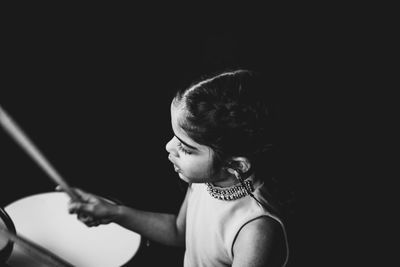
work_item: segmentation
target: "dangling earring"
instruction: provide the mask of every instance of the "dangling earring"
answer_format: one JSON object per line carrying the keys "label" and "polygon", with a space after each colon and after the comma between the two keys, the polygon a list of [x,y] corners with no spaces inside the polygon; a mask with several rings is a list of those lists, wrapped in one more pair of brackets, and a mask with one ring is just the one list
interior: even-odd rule
{"label": "dangling earring", "polygon": [[242,183],[244,182],[243,177],[242,179],[241,172],[239,170],[235,169],[234,170],[234,174],[237,179]]}
{"label": "dangling earring", "polygon": [[241,184],[246,190],[249,195],[253,195],[251,193],[254,189],[253,190],[253,185],[251,181],[249,180],[247,180],[245,181],[242,176],[242,172],[240,170],[236,169],[234,169],[234,174],[237,179],[238,180],[239,180]]}

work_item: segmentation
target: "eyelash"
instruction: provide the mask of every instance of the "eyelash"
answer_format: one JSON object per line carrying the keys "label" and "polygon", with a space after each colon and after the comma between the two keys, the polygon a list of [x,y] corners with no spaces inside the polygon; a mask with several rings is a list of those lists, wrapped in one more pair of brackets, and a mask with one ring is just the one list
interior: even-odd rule
{"label": "eyelash", "polygon": [[184,153],[185,154],[189,154],[190,156],[191,152],[191,151],[188,150],[183,147],[182,143],[179,142],[178,145],[178,149]]}

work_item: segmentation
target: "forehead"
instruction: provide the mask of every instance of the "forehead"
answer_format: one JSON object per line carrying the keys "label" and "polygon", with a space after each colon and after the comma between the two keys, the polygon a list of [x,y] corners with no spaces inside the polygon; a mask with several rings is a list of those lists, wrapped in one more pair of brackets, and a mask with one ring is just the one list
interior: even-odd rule
{"label": "forehead", "polygon": [[170,107],[171,117],[172,120],[177,123],[183,118],[185,110],[184,104],[183,104],[180,102],[178,102],[174,99],[171,103]]}
{"label": "forehead", "polygon": [[184,105],[177,103],[173,101],[171,104],[171,122],[173,131],[176,136],[188,144],[197,148],[200,150],[206,150],[210,149],[206,146],[197,143],[189,137],[182,127],[181,128],[180,124],[184,119],[186,115],[186,110],[184,106]]}
{"label": "forehead", "polygon": [[183,104],[178,103],[174,101],[172,101],[170,108],[171,115],[171,119],[172,127],[174,131],[174,133],[179,135],[179,137],[184,137],[190,139],[190,138],[186,133],[181,127],[180,124],[185,117],[186,110]]}

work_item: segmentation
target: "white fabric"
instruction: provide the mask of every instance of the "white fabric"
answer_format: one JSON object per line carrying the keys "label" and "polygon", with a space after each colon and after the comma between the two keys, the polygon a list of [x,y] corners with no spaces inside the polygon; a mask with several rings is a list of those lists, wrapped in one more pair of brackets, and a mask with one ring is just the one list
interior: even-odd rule
{"label": "white fabric", "polygon": [[[233,201],[226,201],[213,198],[207,191],[206,184],[192,184],[189,188],[189,195],[187,212],[186,231],[186,249],[184,263],[184,267],[218,267],[231,266],[233,258],[233,243],[240,229],[248,222],[262,216],[269,216],[277,220],[282,226],[286,237],[286,231],[281,221],[275,216],[266,210],[250,196],[243,197]],[[265,199],[260,196],[261,184],[253,193],[255,197],[263,203]],[[286,263],[288,255],[288,250],[287,255],[283,267]],[[287,240],[285,240],[287,249]]]}

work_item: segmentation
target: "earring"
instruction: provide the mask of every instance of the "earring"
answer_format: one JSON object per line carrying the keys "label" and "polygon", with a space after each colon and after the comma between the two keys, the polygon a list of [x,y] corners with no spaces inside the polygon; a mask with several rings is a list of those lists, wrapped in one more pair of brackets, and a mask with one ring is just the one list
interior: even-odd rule
{"label": "earring", "polygon": [[241,182],[243,182],[243,179],[241,175],[240,171],[235,169],[234,172],[235,177]]}

